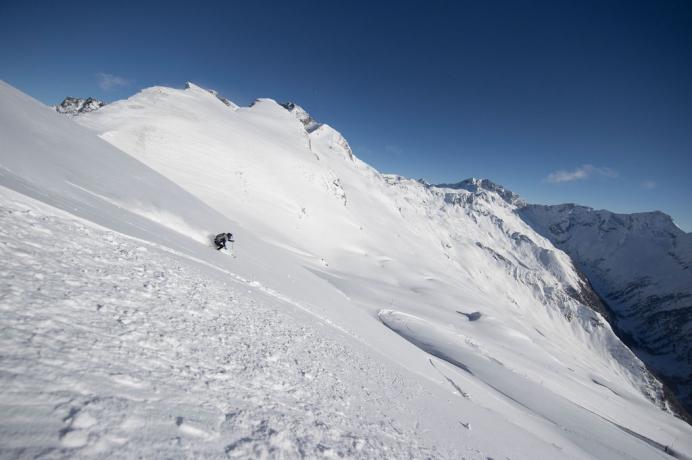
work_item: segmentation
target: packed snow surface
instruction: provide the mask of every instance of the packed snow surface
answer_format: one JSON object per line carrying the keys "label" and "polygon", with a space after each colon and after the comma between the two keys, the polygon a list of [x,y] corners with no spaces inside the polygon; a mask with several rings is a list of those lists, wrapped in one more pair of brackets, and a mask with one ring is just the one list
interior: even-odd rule
{"label": "packed snow surface", "polygon": [[[0,85],[0,286],[0,457],[171,457],[540,458],[692,458],[692,429],[670,413],[660,385],[588,304],[590,288],[565,254],[523,222],[508,194],[482,187],[432,186],[396,176],[382,175],[356,158],[342,135],[328,125],[306,120],[307,112],[263,99],[244,109],[190,83],[185,90],[156,87],[78,117],[63,117],[4,83]],[[227,230],[237,237],[233,256],[213,250],[209,237]]]}

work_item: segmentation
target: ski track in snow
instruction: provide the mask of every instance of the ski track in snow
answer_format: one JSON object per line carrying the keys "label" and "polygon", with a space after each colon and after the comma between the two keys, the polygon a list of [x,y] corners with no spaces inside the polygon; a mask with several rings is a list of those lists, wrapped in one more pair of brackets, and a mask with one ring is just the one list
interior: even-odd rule
{"label": "ski track in snow", "polygon": [[[285,307],[259,291],[196,271],[175,257],[112,232],[86,225],[78,221],[5,204],[0,207],[0,257],[2,261],[0,293],[0,377],[3,389],[0,395],[0,420],[1,458],[95,456],[136,457],[299,457],[417,458],[446,455],[417,444],[419,436],[394,423],[390,413],[397,410],[383,396],[405,398],[417,389],[403,386],[401,377],[384,371],[381,366],[344,345],[329,328],[312,327],[281,311]],[[352,378],[354,371],[368,376],[367,387],[360,378]]]}

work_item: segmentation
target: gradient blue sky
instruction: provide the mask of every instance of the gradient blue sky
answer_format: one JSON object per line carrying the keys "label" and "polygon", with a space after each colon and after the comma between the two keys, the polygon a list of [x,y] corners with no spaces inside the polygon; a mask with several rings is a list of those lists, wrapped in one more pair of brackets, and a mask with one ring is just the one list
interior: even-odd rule
{"label": "gradient blue sky", "polygon": [[581,1],[373,2],[299,1],[137,2],[0,0],[0,78],[46,103],[57,103],[65,96],[94,96],[109,101],[126,97],[144,87],[161,84],[180,87],[188,80],[218,91],[241,105],[260,97],[297,101],[317,119],[330,123],[346,136],[357,155],[383,172],[397,173],[435,183],[456,181],[472,176],[489,178],[523,195],[529,201],[543,203],[575,202],[622,213],[659,209],[670,214],[681,228],[692,231],[692,2],[670,0],[645,2]]}

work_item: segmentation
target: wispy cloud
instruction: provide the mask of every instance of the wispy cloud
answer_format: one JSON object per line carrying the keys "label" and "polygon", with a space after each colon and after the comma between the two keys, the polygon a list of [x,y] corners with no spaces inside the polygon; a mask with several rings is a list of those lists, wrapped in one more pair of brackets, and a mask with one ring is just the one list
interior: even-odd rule
{"label": "wispy cloud", "polygon": [[559,183],[576,181],[581,180],[586,180],[592,177],[597,176],[613,178],[618,176],[617,172],[610,168],[602,167],[597,167],[587,164],[570,171],[564,170],[560,170],[550,173],[545,180],[551,183]]}
{"label": "wispy cloud", "polygon": [[122,77],[111,74],[105,73],[97,73],[98,84],[101,89],[105,91],[109,91],[116,88],[129,86],[132,82],[132,81]]}
{"label": "wispy cloud", "polygon": [[656,188],[657,184],[655,181],[651,180],[646,180],[642,182],[641,185],[644,189],[648,189],[650,190]]}

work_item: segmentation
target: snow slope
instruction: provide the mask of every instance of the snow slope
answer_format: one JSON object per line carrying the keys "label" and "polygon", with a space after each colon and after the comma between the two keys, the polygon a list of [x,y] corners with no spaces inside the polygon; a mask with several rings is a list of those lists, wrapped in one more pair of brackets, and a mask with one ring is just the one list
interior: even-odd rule
{"label": "snow slope", "polygon": [[[83,222],[2,189],[1,226],[3,267],[2,338],[3,360],[0,432],[2,457],[67,456],[73,455],[134,457],[223,456],[310,456],[417,457],[445,454],[395,419],[413,408],[388,406],[383,396],[422,399],[421,388],[403,388],[403,377],[347,344],[329,328],[316,327],[298,311],[290,310],[263,291],[241,282],[232,283],[220,271],[206,269],[151,245]],[[355,368],[368,373],[372,391],[359,380],[343,378]]]}
{"label": "snow slope", "polygon": [[670,217],[660,212],[632,214],[618,214],[570,204],[554,206],[531,205],[522,209],[522,215],[540,232],[569,254],[587,275],[611,308],[616,325],[631,341],[631,345],[644,362],[667,382],[688,411],[692,411],[692,291],[692,234],[685,233],[676,226]]}
{"label": "snow slope", "polygon": [[[0,409],[0,456],[212,456],[424,458],[691,458],[692,429],[669,413],[660,387],[598,313],[584,305],[589,289],[565,255],[523,222],[513,204],[495,191],[435,187],[395,176],[383,176],[355,157],[344,138],[326,123],[307,130],[303,114],[265,99],[243,109],[191,84],[184,90],[156,87],[76,118],[63,117],[3,83],[0,87],[0,196],[2,227],[2,345]],[[236,259],[210,249],[208,235],[227,230],[236,234]]]}

